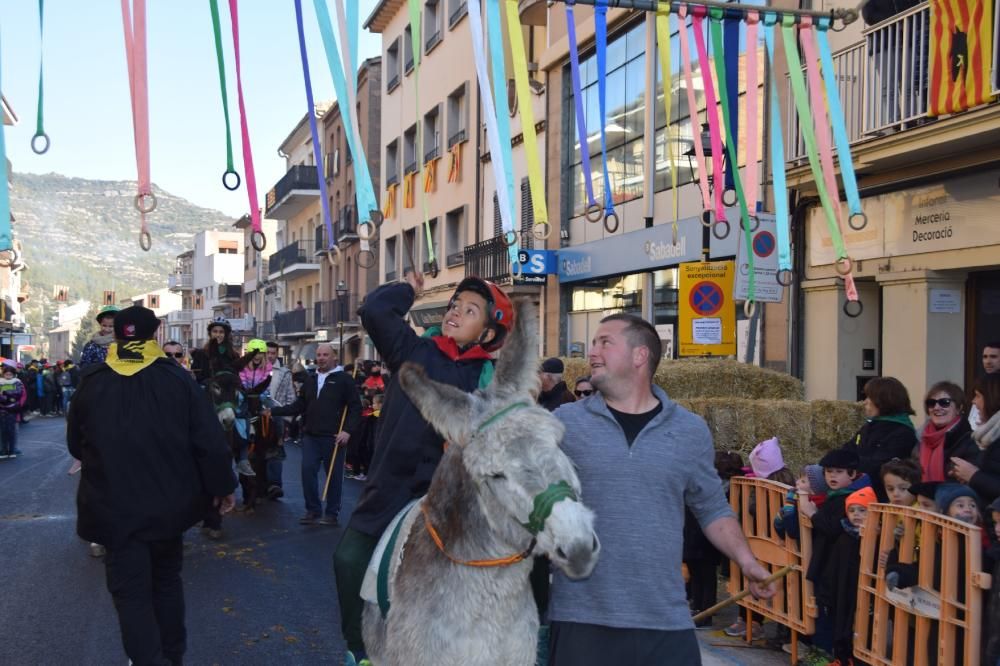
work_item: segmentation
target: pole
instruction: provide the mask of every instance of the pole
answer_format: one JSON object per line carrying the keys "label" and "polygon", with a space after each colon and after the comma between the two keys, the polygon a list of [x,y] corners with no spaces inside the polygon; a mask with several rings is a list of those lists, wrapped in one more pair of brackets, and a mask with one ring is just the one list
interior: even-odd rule
{"label": "pole", "polygon": [[[693,616],[692,620],[696,622],[712,616],[724,608],[743,599],[750,594],[749,588],[732,596]],[[794,567],[788,565],[773,573],[773,574],[760,583],[765,586],[782,578],[790,573]]]}
{"label": "pole", "polygon": [[[334,468],[336,464],[336,460],[339,450],[339,443],[335,442],[335,446],[329,463],[327,477],[324,486],[321,502],[325,503]],[[347,405],[346,404],[343,409],[337,436],[343,431],[346,419]],[[356,363],[352,375],[352,380],[356,380],[357,368]],[[343,323],[341,320],[341,345],[342,343],[343,328],[342,327]]]}

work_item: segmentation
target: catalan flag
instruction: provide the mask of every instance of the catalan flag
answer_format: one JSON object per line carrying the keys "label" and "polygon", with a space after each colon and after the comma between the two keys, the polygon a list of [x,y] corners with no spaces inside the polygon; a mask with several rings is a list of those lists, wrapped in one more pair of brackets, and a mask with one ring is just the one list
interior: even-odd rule
{"label": "catalan flag", "polygon": [[932,117],[961,111],[988,102],[992,96],[990,78],[993,43],[993,0],[930,0],[930,75],[928,115]]}

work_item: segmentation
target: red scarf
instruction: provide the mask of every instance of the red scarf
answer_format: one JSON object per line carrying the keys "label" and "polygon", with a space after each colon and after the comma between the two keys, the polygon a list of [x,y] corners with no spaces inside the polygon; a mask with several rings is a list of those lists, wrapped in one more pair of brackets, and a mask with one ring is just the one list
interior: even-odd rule
{"label": "red scarf", "polygon": [[951,423],[939,429],[930,419],[926,422],[921,439],[919,453],[920,463],[923,470],[922,481],[927,482],[942,482],[947,480],[945,476],[944,444],[947,433],[963,417],[959,416]]}
{"label": "red scarf", "polygon": [[491,360],[493,357],[478,344],[473,345],[467,349],[461,350],[453,338],[443,335],[437,335],[432,337],[432,339],[443,354],[453,361],[478,360]]}

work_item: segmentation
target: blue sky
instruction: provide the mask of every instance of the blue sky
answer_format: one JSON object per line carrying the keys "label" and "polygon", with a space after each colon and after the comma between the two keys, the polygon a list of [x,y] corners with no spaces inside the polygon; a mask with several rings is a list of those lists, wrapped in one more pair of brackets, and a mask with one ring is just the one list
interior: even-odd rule
{"label": "blue sky", "polygon": [[[33,0],[0,0],[0,69],[3,93],[21,120],[17,126],[6,128],[6,147],[15,172],[56,173],[83,178],[135,180],[136,174],[129,92],[120,4],[119,0],[48,0],[45,9],[44,125],[52,143],[49,152],[38,157],[29,148],[36,126],[39,51],[38,6]],[[153,182],[171,193],[238,218],[248,210],[246,189],[228,192],[220,182],[225,166],[225,134],[209,0],[148,0],[147,13],[151,172]],[[243,0],[239,7],[241,62],[248,120],[260,201],[285,171],[284,160],[277,155],[278,146],[307,110],[292,0]],[[302,0],[314,96],[317,101],[334,98],[333,87],[311,0]],[[231,31],[227,0],[219,0],[226,57],[234,157],[237,170],[243,173]],[[360,59],[380,54],[380,37],[361,30]],[[358,0],[360,21],[368,17],[377,0]],[[329,0],[330,14],[336,22],[335,2]]]}

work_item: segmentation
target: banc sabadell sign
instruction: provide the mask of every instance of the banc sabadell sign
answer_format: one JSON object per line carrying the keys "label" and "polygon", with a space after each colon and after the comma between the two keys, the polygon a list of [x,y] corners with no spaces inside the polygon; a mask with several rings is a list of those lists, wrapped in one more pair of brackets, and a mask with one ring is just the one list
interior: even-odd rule
{"label": "banc sabadell sign", "polygon": [[[558,273],[560,282],[567,283],[614,275],[640,272],[700,260],[702,247],[702,226],[699,218],[687,218],[678,222],[678,238],[676,244],[672,243],[672,224],[659,223],[652,227],[592,242],[560,249],[558,253]],[[732,232],[722,241],[712,238],[712,256],[724,256],[736,254],[736,236]]]}

